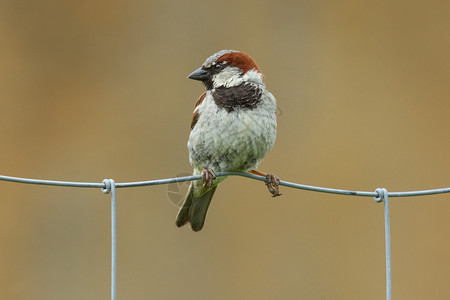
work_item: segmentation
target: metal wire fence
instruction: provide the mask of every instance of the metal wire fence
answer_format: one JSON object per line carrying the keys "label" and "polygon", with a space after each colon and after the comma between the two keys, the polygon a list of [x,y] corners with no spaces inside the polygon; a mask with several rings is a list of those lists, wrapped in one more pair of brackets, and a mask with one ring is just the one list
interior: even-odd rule
{"label": "metal wire fence", "polygon": [[[135,182],[115,183],[114,179],[104,179],[102,183],[59,181],[23,178],[0,175],[0,180],[20,183],[31,184],[69,187],[90,188],[101,188],[102,192],[106,194],[111,193],[111,299],[116,300],[116,263],[117,259],[116,252],[117,247],[116,232],[116,188],[122,188],[146,186],[158,185],[198,180],[202,179],[202,175],[170,178]],[[400,192],[389,192],[384,188],[378,188],[373,192],[348,190],[329,188],[300,184],[281,180],[280,185],[292,188],[324,193],[338,194],[352,196],[373,197],[375,201],[384,203],[385,225],[386,272],[386,299],[391,300],[391,255],[390,232],[389,197],[406,197],[432,195],[446,193],[450,193],[450,187],[437,189]],[[250,178],[255,180],[266,181],[265,177],[243,172],[217,172],[216,176],[240,176]]]}

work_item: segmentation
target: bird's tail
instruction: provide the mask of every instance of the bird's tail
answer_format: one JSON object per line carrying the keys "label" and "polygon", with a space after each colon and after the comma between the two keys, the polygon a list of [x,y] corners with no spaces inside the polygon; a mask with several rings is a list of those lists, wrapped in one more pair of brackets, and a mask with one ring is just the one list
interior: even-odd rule
{"label": "bird's tail", "polygon": [[186,199],[181,207],[176,219],[176,226],[180,227],[186,224],[186,223],[190,223],[193,231],[200,231],[204,224],[208,208],[210,204],[212,198],[217,186],[215,186],[208,190],[198,198],[194,197],[193,189],[193,185],[191,182],[187,195]]}

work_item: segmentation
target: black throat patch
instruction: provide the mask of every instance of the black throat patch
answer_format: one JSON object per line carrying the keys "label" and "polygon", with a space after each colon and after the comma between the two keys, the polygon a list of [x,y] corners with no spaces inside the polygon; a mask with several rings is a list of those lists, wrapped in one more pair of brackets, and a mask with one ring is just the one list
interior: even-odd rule
{"label": "black throat patch", "polygon": [[214,90],[212,94],[215,102],[219,107],[224,108],[228,112],[233,112],[236,108],[245,109],[249,109],[251,110],[255,108],[261,100],[262,90],[256,85],[243,83],[234,87],[219,87]]}

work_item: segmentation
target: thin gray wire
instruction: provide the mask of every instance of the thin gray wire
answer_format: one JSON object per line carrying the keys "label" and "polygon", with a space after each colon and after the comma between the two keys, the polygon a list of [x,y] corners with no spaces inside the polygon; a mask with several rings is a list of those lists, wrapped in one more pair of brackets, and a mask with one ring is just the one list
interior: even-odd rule
{"label": "thin gray wire", "polygon": [[102,183],[106,186],[101,190],[105,194],[111,193],[111,300],[116,300],[116,281],[117,267],[116,269],[117,263],[117,244],[116,223],[117,225],[116,218],[116,188],[115,183],[113,179],[104,179]]}
{"label": "thin gray wire", "polygon": [[[111,179],[106,179],[101,183],[77,182],[46,180],[23,178],[0,175],[0,180],[22,183],[32,184],[73,187],[101,188],[104,193],[111,193],[111,299],[116,300],[116,260],[117,251],[116,228],[116,199],[115,188],[120,188],[146,186],[159,185],[180,182],[198,180],[202,179],[202,176],[190,176],[134,182],[116,183]],[[445,193],[450,193],[450,187],[437,189],[415,191],[397,192],[389,192],[384,188],[377,188],[375,192],[357,191],[320,187],[295,183],[284,181],[280,181],[280,185],[303,190],[344,195],[357,196],[374,197],[377,202],[384,201],[385,217],[385,231],[386,253],[386,286],[387,300],[391,300],[391,263],[390,236],[389,197],[405,197],[429,195]],[[265,177],[243,172],[217,172],[216,176],[240,176],[262,181],[266,181]]]}
{"label": "thin gray wire", "polygon": [[[75,187],[96,188],[104,188],[106,184],[102,183],[79,182],[59,181],[23,178],[0,175],[0,180],[30,184]],[[280,185],[298,189],[313,191],[317,192],[337,194],[353,196],[374,197],[378,196],[377,192],[359,191],[338,189],[321,187],[301,184],[281,180]],[[201,175],[190,176],[144,181],[133,182],[115,183],[115,188],[139,187],[157,185],[197,180],[201,180]],[[415,191],[395,192],[389,192],[388,197],[405,197],[431,195],[435,194],[450,193],[450,187],[445,188]],[[262,181],[266,181],[265,177],[243,172],[217,172],[216,176],[240,176]]]}
{"label": "thin gray wire", "polygon": [[104,188],[106,184],[102,183],[98,183],[78,182],[60,181],[48,180],[34,179],[15,177],[0,175],[0,180],[14,182],[29,184],[46,185],[56,186],[75,187],[79,187],[100,188]]}
{"label": "thin gray wire", "polygon": [[378,196],[374,198],[376,202],[384,202],[385,227],[385,249],[386,271],[386,299],[391,300],[391,250],[390,227],[390,223],[389,202],[388,191],[384,188],[377,188],[375,192],[376,192]]}

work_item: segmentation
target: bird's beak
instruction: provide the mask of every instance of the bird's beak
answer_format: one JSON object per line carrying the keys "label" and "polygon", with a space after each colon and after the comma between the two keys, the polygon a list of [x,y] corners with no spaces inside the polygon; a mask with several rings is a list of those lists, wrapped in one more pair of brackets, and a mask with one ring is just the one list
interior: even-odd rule
{"label": "bird's beak", "polygon": [[191,73],[188,77],[190,79],[202,81],[206,81],[210,76],[211,75],[209,71],[204,69],[201,67]]}

